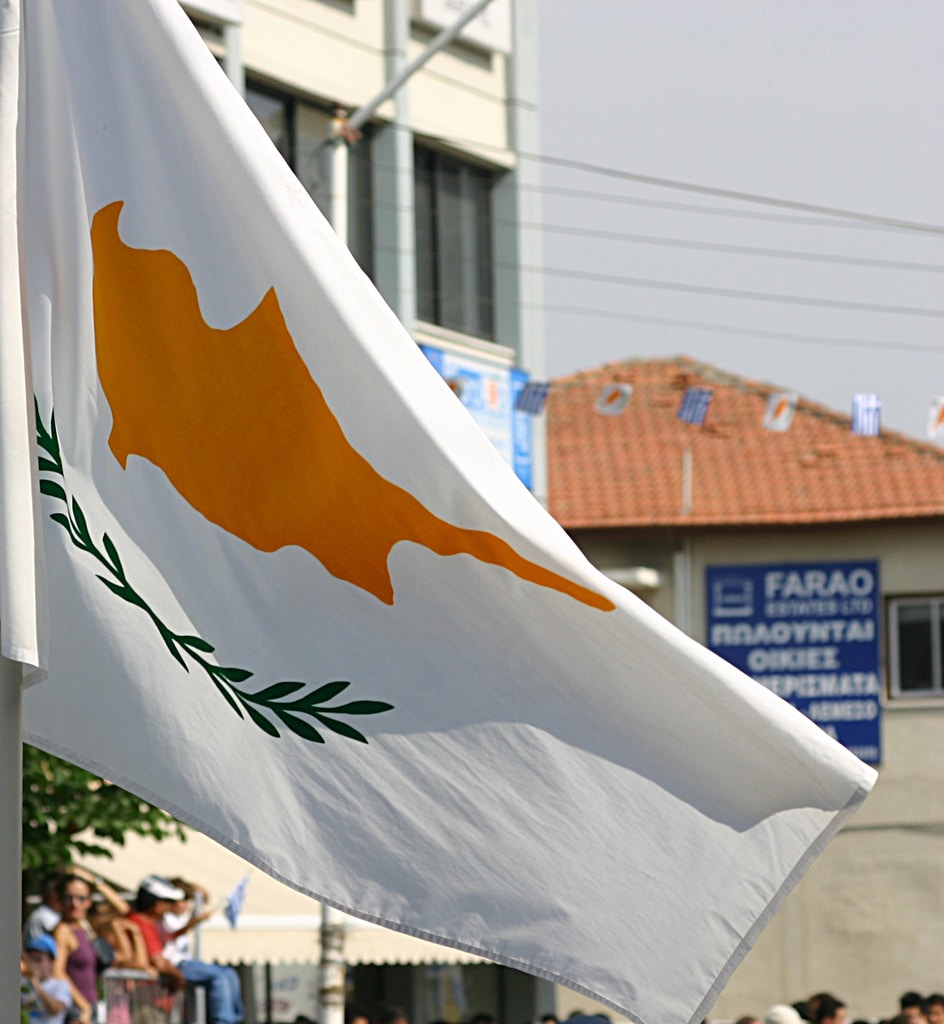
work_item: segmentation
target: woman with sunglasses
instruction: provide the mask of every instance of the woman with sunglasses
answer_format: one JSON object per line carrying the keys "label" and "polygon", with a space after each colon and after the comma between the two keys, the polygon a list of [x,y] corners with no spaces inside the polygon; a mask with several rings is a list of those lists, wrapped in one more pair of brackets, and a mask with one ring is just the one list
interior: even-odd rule
{"label": "woman with sunglasses", "polygon": [[72,990],[74,1005],[79,1009],[79,1024],[91,1024],[98,999],[97,978],[98,960],[92,943],[93,931],[87,919],[92,899],[92,889],[96,887],[106,901],[114,907],[118,913],[127,913],[129,906],[123,899],[100,880],[81,868],[75,868],[61,877],[57,889],[62,917],[53,934],[58,950],[54,970],[54,975],[68,981]]}

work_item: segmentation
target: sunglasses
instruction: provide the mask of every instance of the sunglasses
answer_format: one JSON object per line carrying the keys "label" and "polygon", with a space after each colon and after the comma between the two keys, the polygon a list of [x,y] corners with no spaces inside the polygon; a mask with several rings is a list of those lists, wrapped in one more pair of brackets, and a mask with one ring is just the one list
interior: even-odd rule
{"label": "sunglasses", "polygon": [[62,897],[62,901],[65,903],[86,903],[91,901],[91,896],[67,894]]}

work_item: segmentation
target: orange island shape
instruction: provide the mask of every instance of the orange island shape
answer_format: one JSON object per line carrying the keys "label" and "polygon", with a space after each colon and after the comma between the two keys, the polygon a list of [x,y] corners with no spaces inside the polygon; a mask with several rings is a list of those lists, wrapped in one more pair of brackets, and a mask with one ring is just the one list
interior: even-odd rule
{"label": "orange island shape", "polygon": [[304,548],[332,574],[392,605],[395,596],[387,562],[394,544],[408,540],[442,556],[462,554],[505,568],[523,580],[555,590],[597,609],[612,610],[614,605],[601,595],[522,557],[507,542],[488,532],[457,527],[437,517],[407,491],[384,478],[353,448],[296,348],[272,287],[245,320],[226,330],[208,326],[200,310],[196,288],[186,265],[170,251],[136,249],[123,244],[117,228],[123,203],[118,200],[97,211],[92,223],[94,328],[99,378],[114,419],[108,446],[124,469],[129,455],[138,455],[161,469],[177,492],[201,515],[260,551],[271,552],[291,544]]}

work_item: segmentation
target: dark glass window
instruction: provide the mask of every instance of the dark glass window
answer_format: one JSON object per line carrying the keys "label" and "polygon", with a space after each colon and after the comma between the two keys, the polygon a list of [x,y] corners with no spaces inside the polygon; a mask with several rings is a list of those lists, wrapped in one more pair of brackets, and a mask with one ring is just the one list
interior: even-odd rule
{"label": "dark glass window", "polygon": [[415,173],[417,307],[419,319],[451,329],[485,338],[492,337],[494,329],[494,299],[492,241],[492,189],[495,176],[490,172],[418,145],[414,155]]}
{"label": "dark glass window", "polygon": [[[329,153],[321,146],[330,133],[330,111],[293,96],[265,86],[252,84],[247,86],[246,95],[247,103],[306,190],[326,215],[327,189],[325,185]],[[368,126],[363,136],[350,150],[348,192],[349,200],[348,223],[348,245],[358,262],[369,276],[373,273],[373,240],[372,133]]]}
{"label": "dark glass window", "polygon": [[892,695],[944,695],[944,644],[942,640],[942,619],[944,615],[944,598],[909,599],[891,600],[889,608],[890,669]]}

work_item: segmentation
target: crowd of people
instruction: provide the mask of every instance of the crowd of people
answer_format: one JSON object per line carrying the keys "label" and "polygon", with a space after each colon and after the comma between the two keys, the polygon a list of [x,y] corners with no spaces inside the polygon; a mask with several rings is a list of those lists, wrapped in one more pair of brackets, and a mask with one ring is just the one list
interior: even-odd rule
{"label": "crowd of people", "polygon": [[132,904],[100,878],[78,866],[44,880],[40,904],[24,922],[21,961],[24,1001],[31,1024],[94,1024],[100,999],[100,974],[108,968],[133,970],[176,993],[188,983],[206,989],[207,1024],[239,1024],[244,1016],[239,977],[234,969],[193,958],[190,939],[193,929],[212,914],[206,890],[180,878],[168,879],[153,874],[142,880]]}
{"label": "crowd of people", "polygon": [[[738,1019],[734,1024],[875,1024],[875,1018],[850,1020],[845,1002],[829,992],[821,992],[793,1004],[776,1004],[770,1007],[762,1017],[747,1015]],[[937,993],[923,995],[915,991],[907,991],[900,996],[898,1011],[880,1020],[878,1024],[944,1024],[944,994]]]}

